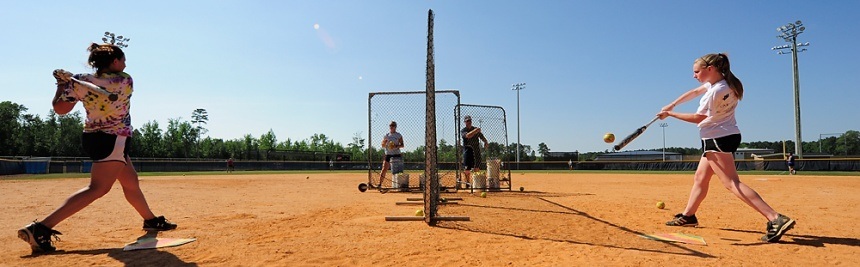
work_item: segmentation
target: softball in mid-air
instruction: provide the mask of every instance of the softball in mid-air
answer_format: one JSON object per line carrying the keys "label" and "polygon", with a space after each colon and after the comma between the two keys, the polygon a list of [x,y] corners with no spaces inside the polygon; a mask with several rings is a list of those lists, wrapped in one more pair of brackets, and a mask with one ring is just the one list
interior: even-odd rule
{"label": "softball in mid-air", "polygon": [[615,141],[615,137],[614,134],[610,133],[606,133],[603,137],[604,142],[609,143],[611,143]]}

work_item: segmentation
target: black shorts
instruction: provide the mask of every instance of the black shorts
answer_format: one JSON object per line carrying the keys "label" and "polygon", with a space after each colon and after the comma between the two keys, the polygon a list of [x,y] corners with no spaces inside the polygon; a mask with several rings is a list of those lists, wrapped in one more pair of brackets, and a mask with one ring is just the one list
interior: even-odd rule
{"label": "black shorts", "polygon": [[712,139],[702,139],[702,148],[704,152],[702,156],[704,157],[706,153],[711,152],[715,152],[732,153],[736,152],[741,142],[741,134],[734,134],[726,136]]}
{"label": "black shorts", "polygon": [[384,162],[389,162],[389,163],[391,162],[391,158],[398,157],[402,157],[402,155],[401,154],[397,154],[395,155],[385,155]]}
{"label": "black shorts", "polygon": [[102,132],[92,132],[90,133],[83,133],[81,138],[82,142],[82,146],[84,150],[94,162],[118,161],[125,163],[131,146],[131,137],[113,135]]}
{"label": "black shorts", "polygon": [[470,170],[478,167],[476,165],[480,163],[480,150],[478,150],[468,146],[464,146],[463,149],[463,161],[464,169],[466,170]]}

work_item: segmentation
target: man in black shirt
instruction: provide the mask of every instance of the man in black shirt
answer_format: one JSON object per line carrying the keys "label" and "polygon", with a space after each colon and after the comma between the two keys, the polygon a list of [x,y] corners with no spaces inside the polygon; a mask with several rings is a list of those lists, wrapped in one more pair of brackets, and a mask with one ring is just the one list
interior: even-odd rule
{"label": "man in black shirt", "polygon": [[[480,128],[472,126],[472,117],[468,115],[464,117],[465,127],[459,131],[463,140],[463,163],[464,167],[465,183],[469,183],[471,180],[471,171],[480,171],[479,165],[481,161],[481,150],[480,141],[484,142],[484,148],[488,148],[488,142],[482,133]],[[458,187],[461,182],[458,182]]]}

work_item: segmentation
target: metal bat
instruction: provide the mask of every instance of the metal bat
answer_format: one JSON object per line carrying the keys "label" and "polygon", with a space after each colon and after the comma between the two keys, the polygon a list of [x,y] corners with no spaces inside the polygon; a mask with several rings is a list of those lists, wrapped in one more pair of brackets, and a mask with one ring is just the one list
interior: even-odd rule
{"label": "metal bat", "polygon": [[110,101],[116,101],[118,98],[117,94],[109,92],[103,87],[94,84],[89,82],[79,80],[73,77],[70,77],[71,81],[77,82],[78,83],[86,87],[92,91],[96,93],[101,94],[107,96]]}
{"label": "metal bat", "polygon": [[657,120],[659,119],[659,117],[655,117],[655,118],[645,125],[639,128],[631,134],[622,140],[617,144],[614,146],[614,150],[618,151],[624,147],[635,139],[640,135],[653,123]]}

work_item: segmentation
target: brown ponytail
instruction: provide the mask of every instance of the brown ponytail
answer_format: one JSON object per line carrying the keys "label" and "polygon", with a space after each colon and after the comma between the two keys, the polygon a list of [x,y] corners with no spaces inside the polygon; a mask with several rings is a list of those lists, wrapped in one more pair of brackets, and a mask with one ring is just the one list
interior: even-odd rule
{"label": "brown ponytail", "polygon": [[697,59],[696,62],[702,63],[701,64],[706,67],[709,66],[714,66],[723,76],[729,86],[740,100],[743,98],[743,85],[741,81],[731,72],[730,67],[730,63],[727,55],[722,53],[717,54],[709,54]]}

